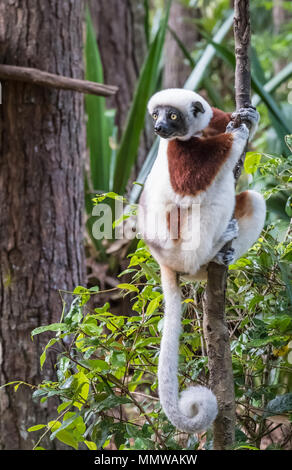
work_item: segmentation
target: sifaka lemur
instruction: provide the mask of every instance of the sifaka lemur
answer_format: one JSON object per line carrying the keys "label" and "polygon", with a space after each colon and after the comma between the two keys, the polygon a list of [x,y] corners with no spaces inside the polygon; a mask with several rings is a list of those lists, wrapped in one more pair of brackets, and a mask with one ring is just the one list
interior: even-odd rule
{"label": "sifaka lemur", "polygon": [[[202,386],[193,386],[182,392],[179,399],[177,375],[179,340],[181,325],[181,296],[178,277],[194,280],[206,279],[208,262],[212,261],[227,265],[244,254],[258,238],[264,224],[266,208],[263,197],[252,189],[236,195],[233,170],[245,148],[247,142],[256,131],[260,114],[253,108],[244,108],[232,114],[211,107],[204,98],[193,91],[173,88],[160,91],[153,95],[148,104],[148,110],[153,119],[155,132],[160,138],[158,155],[144,186],[140,199],[138,222],[139,231],[159,264],[165,305],[164,323],[160,351],[158,371],[158,388],[160,400],[165,413],[171,422],[179,429],[190,433],[205,430],[211,425],[217,414],[217,401],[211,390]],[[238,113],[242,122],[239,127],[234,127],[233,120]],[[227,242],[232,240],[232,247],[227,251],[221,250]]]}

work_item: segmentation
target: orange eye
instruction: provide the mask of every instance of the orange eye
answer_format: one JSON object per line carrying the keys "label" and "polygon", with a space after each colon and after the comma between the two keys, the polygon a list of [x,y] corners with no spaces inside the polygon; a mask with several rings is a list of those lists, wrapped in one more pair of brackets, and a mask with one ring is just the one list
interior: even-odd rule
{"label": "orange eye", "polygon": [[174,113],[173,112],[170,116],[171,120],[176,120],[177,119],[177,115]]}

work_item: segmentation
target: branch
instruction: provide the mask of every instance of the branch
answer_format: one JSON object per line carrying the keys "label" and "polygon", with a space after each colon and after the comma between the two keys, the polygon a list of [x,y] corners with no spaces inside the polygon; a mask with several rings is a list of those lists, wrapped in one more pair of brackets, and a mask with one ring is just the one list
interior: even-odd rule
{"label": "branch", "polygon": [[[234,384],[228,328],[225,315],[225,297],[228,271],[226,267],[210,262],[208,266],[208,281],[203,301],[204,317],[204,333],[207,346],[210,377],[210,386],[217,398],[219,411],[213,427],[213,449],[218,450],[224,450],[233,446],[235,438],[235,405]],[[234,0],[234,29],[236,64],[235,78],[236,100],[236,109],[250,105],[250,79],[249,56],[250,32],[249,7],[249,0]],[[235,179],[236,183],[240,174],[244,159],[244,153],[235,169]],[[231,246],[231,242],[225,246]]]}
{"label": "branch", "polygon": [[41,86],[50,87],[59,89],[70,90],[82,93],[90,94],[107,97],[116,93],[118,89],[117,87],[93,82],[85,80],[71,78],[57,75],[42,71],[38,69],[32,68],[0,64],[0,79],[1,79],[25,82]]}

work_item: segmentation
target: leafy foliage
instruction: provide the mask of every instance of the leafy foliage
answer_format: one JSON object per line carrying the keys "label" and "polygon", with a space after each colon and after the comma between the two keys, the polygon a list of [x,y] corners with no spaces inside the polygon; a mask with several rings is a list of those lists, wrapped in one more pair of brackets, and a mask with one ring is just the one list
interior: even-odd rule
{"label": "leafy foliage", "polygon": [[[51,441],[56,439],[74,449],[86,448],[93,449],[107,448],[126,449],[184,449],[211,448],[210,431],[196,440],[176,431],[163,414],[157,395],[157,365],[163,318],[163,300],[158,267],[144,242],[140,240],[135,250],[128,255],[129,263],[122,275],[130,274],[130,282],[122,282],[110,291],[130,298],[132,314],[114,313],[109,302],[103,304],[98,301],[105,292],[94,286],[90,288],[76,286],[71,304],[65,305],[59,322],[32,330],[32,338],[45,332],[55,333],[46,346],[40,358],[42,368],[51,350],[57,350],[56,381],[45,381],[33,389],[33,399],[44,403],[52,397],[58,397],[60,403],[56,411],[55,419],[46,424],[37,424],[28,430],[37,433],[35,448],[41,448],[42,438],[49,433]],[[274,428],[288,423],[291,417],[292,377],[291,371],[292,319],[291,274],[289,270],[292,254],[290,227],[287,221],[285,236],[274,222],[267,225],[261,237],[245,256],[230,266],[226,311],[230,330],[238,423],[236,448],[260,448],[262,438]],[[197,283],[183,282],[183,333],[180,344],[179,377],[181,388],[192,382],[206,383],[209,374],[202,332],[202,296],[204,285]],[[286,191],[292,180],[286,159],[250,153],[245,168],[253,173],[254,183],[259,183],[262,177],[272,175],[280,180],[273,193]],[[96,203],[102,202],[106,197],[117,198],[116,194],[111,193],[96,197]],[[21,385],[30,385],[13,381],[15,390]],[[271,197],[268,189],[266,197]]]}

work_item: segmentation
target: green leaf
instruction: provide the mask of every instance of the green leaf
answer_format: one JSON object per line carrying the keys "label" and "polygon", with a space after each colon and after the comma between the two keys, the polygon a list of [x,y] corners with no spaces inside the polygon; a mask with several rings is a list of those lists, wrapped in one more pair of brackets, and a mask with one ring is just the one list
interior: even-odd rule
{"label": "green leaf", "polygon": [[159,296],[151,300],[148,305],[146,312],[146,316],[148,316],[152,315],[155,311],[160,305],[161,301],[163,297],[163,295],[159,295]]}
{"label": "green leaf", "polygon": [[139,292],[139,290],[136,286],[132,284],[122,283],[123,284],[118,284],[117,286],[118,288],[127,290],[135,292]]}
{"label": "green leaf", "polygon": [[272,344],[276,343],[276,344],[280,342],[286,341],[290,338],[287,336],[287,337],[279,335],[272,335],[262,339],[255,339],[248,342],[246,346],[249,348],[258,348],[264,346],[268,344]]}
{"label": "green leaf", "polygon": [[241,258],[237,260],[236,261],[236,262],[230,265],[229,264],[229,269],[231,270],[244,268],[245,266],[250,265],[252,264],[250,260],[246,258]]}
{"label": "green leaf", "polygon": [[91,336],[99,336],[102,332],[102,326],[97,326],[96,324],[90,323],[85,323],[80,325],[80,328],[86,335]]}
{"label": "green leaf", "polygon": [[92,292],[96,293],[99,292],[100,289],[99,286],[94,286],[90,288],[89,291]]}
{"label": "green leaf", "polygon": [[286,134],[285,139],[286,144],[291,152],[292,152],[292,134],[288,135],[287,136]]}
{"label": "green leaf", "polygon": [[71,432],[70,432],[66,430],[62,430],[58,432],[57,432],[55,436],[59,441],[64,443],[69,446],[75,448],[73,449],[78,450],[78,440],[75,439]]}
{"label": "green leaf", "polygon": [[46,353],[47,349],[53,345],[58,341],[60,341],[56,338],[52,338],[46,346],[43,352],[40,357],[40,365],[42,370],[44,363],[46,359]]}
{"label": "green leaf", "polygon": [[245,444],[243,445],[238,446],[240,447],[236,447],[236,449],[244,449],[255,450],[253,451],[257,450],[261,450],[259,449],[258,448],[251,445],[247,445]]}
{"label": "green leaf", "polygon": [[161,338],[159,337],[149,337],[145,339],[141,339],[136,343],[135,348],[143,349],[144,347],[149,345],[152,344],[160,344],[161,340]]}
{"label": "green leaf", "polygon": [[29,432],[38,431],[36,430],[42,429],[48,426],[45,424],[38,424],[40,425],[36,425],[29,428],[26,430]]}
{"label": "green leaf", "polygon": [[81,398],[81,403],[77,402],[79,401],[74,402],[74,406],[76,406],[79,410],[83,407],[83,402],[86,402],[88,397],[89,391],[89,380],[87,376],[85,375],[83,371],[81,371],[77,374],[75,374],[74,379],[77,380],[77,385],[78,399]]}
{"label": "green leaf", "polygon": [[[68,412],[64,417],[62,424],[58,421],[52,422],[52,427],[51,429],[52,433],[49,439],[53,440],[56,436],[59,440],[76,449],[78,449],[78,441],[72,432],[75,426],[70,426],[74,423],[76,424],[77,420],[81,419],[83,423],[82,417],[77,414],[78,413]],[[82,430],[85,431],[85,426],[83,426]],[[70,427],[72,428],[70,430],[66,429]]]}
{"label": "green leaf", "polygon": [[55,323],[45,326],[43,326],[36,328],[31,332],[31,336],[34,336],[47,331],[63,331],[67,330],[68,327],[69,326],[64,323]]}
{"label": "green leaf", "polygon": [[71,401],[67,401],[62,403],[58,406],[57,410],[59,414],[60,413],[65,409],[68,408],[68,409],[72,406],[72,402]]}
{"label": "green leaf", "polygon": [[247,152],[246,155],[244,163],[244,168],[247,173],[251,174],[255,173],[260,163],[261,159],[261,153],[253,152]]}
{"label": "green leaf", "polygon": [[109,362],[113,368],[119,368],[124,367],[127,361],[126,355],[125,352],[121,352],[113,351],[109,359]]}
{"label": "green leaf", "polygon": [[92,359],[82,360],[82,359],[78,362],[80,362],[80,364],[93,370],[99,370],[97,371],[107,370],[109,369],[109,365],[103,360],[99,359]]}
{"label": "green leaf", "polygon": [[282,277],[284,282],[286,286],[287,293],[287,297],[289,297],[291,305],[292,305],[292,284],[290,276],[291,276],[290,268],[286,263],[280,262],[278,263],[280,268]]}
{"label": "green leaf", "polygon": [[84,442],[90,451],[91,450],[97,450],[97,444],[96,446],[95,442],[90,441],[86,440],[84,440]]}
{"label": "green leaf", "polygon": [[111,430],[113,423],[113,419],[111,418],[106,417],[99,422],[94,425],[93,428],[92,432],[91,437],[95,442],[98,448],[102,448],[108,439],[111,434]]}
{"label": "green leaf", "polygon": [[151,278],[155,280],[156,283],[160,284],[160,278],[158,274],[156,274],[155,270],[148,264],[143,263],[141,266],[142,269],[145,273],[147,275]]}
{"label": "green leaf", "polygon": [[96,407],[95,408],[98,412],[107,410],[123,404],[131,403],[130,399],[126,397],[113,395],[110,395],[104,400],[98,403]]}
{"label": "green leaf", "polygon": [[82,286],[78,286],[74,289],[73,294],[76,295],[76,294],[80,295],[81,300],[80,305],[81,306],[87,303],[90,299],[90,291],[86,288]]}
{"label": "green leaf", "polygon": [[285,207],[285,210],[286,214],[290,217],[292,217],[292,194],[287,200]]}

